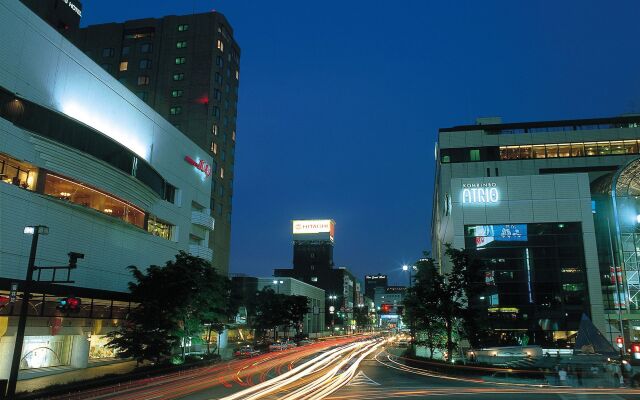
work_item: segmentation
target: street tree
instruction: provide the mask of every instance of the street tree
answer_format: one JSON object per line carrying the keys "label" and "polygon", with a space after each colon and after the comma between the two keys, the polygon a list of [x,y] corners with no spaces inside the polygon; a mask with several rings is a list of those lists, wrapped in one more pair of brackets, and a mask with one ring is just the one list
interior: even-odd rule
{"label": "street tree", "polygon": [[482,335],[482,310],[477,300],[484,289],[484,269],[480,261],[471,256],[468,251],[455,249],[448,245],[445,253],[452,263],[449,271],[444,273],[438,271],[433,261],[428,254],[416,263],[415,283],[410,290],[405,302],[405,312],[414,332],[420,330],[423,344],[430,348],[431,353],[441,345],[443,332],[446,344],[445,348],[448,360],[452,359],[456,344],[455,337],[458,336],[459,327],[463,328],[461,332],[469,337],[472,344]]}
{"label": "street tree", "polygon": [[132,357],[141,362],[146,359],[157,361],[172,354],[176,347],[181,346],[184,358],[187,343],[201,337],[206,325],[227,323],[230,311],[228,299],[229,283],[227,278],[218,274],[208,261],[181,251],[163,267],[151,266],[143,271],[134,266],[129,267],[136,282],[130,282],[129,287],[133,300],[137,303],[119,329],[110,334],[109,346],[118,350],[121,357]]}

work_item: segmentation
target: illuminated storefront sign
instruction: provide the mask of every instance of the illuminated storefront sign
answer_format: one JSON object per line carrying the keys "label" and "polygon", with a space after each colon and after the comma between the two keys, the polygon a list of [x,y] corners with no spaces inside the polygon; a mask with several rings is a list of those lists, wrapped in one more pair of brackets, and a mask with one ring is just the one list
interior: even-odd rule
{"label": "illuminated storefront sign", "polygon": [[499,200],[499,192],[496,183],[474,183],[470,184],[462,184],[462,204],[486,204],[497,203]]}
{"label": "illuminated storefront sign", "polygon": [[470,234],[475,237],[476,247],[482,247],[494,241],[503,241],[507,242],[520,241],[528,241],[527,230],[527,224],[511,224],[509,225],[481,225],[469,227]]}
{"label": "illuminated storefront sign", "polygon": [[208,177],[212,174],[212,169],[210,165],[203,160],[201,159],[197,162],[190,157],[189,156],[185,156],[185,161],[190,164],[194,166],[197,169],[202,172]]}

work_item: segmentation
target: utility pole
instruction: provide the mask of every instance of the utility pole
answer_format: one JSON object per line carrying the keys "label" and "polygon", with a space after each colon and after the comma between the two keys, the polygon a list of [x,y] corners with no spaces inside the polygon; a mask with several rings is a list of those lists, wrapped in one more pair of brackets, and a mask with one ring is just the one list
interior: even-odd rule
{"label": "utility pole", "polygon": [[48,234],[48,227],[37,225],[39,226],[26,227],[24,233],[32,233],[33,236],[31,246],[26,277],[23,289],[23,297],[21,303],[19,319],[16,336],[9,379],[7,389],[7,400],[13,400],[15,397],[15,393],[21,356],[22,352],[24,338],[28,311],[28,307],[36,255],[38,240],[41,233],[45,235]]}

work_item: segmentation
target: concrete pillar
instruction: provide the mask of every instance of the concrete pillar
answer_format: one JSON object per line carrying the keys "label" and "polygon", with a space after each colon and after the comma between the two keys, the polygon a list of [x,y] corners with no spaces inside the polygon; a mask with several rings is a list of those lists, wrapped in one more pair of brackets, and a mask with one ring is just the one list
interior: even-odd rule
{"label": "concrete pillar", "polygon": [[223,349],[227,347],[228,341],[228,330],[225,329],[222,334],[219,334],[218,339],[218,345],[220,349]]}
{"label": "concrete pillar", "polygon": [[0,338],[0,379],[8,379],[10,374],[13,353],[15,342],[15,336],[4,336]]}
{"label": "concrete pillar", "polygon": [[86,335],[74,335],[73,340],[71,352],[71,366],[75,368],[87,368],[89,355],[90,343]]}

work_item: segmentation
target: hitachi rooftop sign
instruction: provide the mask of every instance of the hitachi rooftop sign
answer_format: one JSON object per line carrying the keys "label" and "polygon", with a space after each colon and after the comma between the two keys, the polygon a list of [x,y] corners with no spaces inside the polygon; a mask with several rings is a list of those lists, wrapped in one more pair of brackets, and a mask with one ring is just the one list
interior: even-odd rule
{"label": "hitachi rooftop sign", "polygon": [[333,220],[328,219],[326,220],[292,220],[293,235],[296,236],[296,240],[310,240],[314,239],[321,240],[329,240],[333,241],[334,236],[335,224]]}
{"label": "hitachi rooftop sign", "polygon": [[499,192],[496,183],[492,182],[483,182],[479,183],[474,183],[462,184],[462,204],[486,204],[497,203],[499,200]]}

